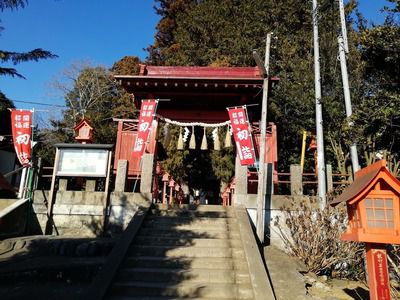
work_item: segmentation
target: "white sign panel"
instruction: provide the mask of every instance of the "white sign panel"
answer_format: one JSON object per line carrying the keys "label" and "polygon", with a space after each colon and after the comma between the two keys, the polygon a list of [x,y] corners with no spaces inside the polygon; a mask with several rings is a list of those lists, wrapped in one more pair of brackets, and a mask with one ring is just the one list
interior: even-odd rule
{"label": "white sign panel", "polygon": [[109,151],[104,149],[80,149],[66,148],[64,149],[60,149],[58,167],[56,176],[76,176],[99,177],[107,177],[108,155]]}

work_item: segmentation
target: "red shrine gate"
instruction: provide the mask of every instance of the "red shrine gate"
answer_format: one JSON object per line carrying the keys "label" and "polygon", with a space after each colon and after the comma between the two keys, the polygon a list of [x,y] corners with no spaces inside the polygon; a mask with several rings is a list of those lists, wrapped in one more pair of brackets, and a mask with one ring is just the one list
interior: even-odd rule
{"label": "red shrine gate", "polygon": [[[142,99],[169,99],[158,104],[157,115],[177,122],[201,122],[209,124],[223,123],[229,119],[226,107],[248,106],[248,116],[253,132],[254,147],[258,158],[259,140],[260,135],[259,128],[259,119],[261,115],[261,107],[263,79],[260,75],[257,67],[174,67],[141,65],[140,74],[136,76],[124,75],[115,76],[128,93],[133,95],[135,106],[140,109]],[[143,170],[147,170],[149,166],[142,168],[140,159],[131,156],[137,133],[137,120],[115,119],[118,123],[118,130],[114,168],[116,169],[119,159],[128,159],[128,179],[143,179]],[[148,142],[145,155],[152,157],[151,173],[152,177],[151,188],[140,192],[152,192],[154,199],[159,190],[163,190],[163,200],[165,201],[166,187],[168,184],[171,194],[174,189],[179,190],[172,178],[163,177],[163,187],[159,186],[159,182],[155,175],[162,176],[162,172],[156,161],[156,127],[158,123],[156,118]],[[277,165],[277,149],[276,126],[270,122],[267,132],[265,162],[274,164],[275,174]],[[256,194],[257,188],[257,178],[253,176],[256,172],[248,172],[248,180],[247,192]],[[225,204],[231,201],[231,190],[235,188],[234,180],[221,195]],[[277,78],[271,78],[270,88],[277,82]]]}

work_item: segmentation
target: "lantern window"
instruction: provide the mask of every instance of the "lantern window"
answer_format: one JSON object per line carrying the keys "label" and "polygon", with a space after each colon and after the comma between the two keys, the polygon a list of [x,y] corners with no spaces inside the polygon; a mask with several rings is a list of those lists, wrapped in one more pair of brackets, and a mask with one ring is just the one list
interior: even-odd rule
{"label": "lantern window", "polygon": [[389,198],[365,198],[365,204],[367,215],[368,228],[394,228],[393,205],[393,199]]}
{"label": "lantern window", "polygon": [[88,128],[84,126],[80,128],[79,131],[79,136],[82,137],[88,137],[89,135],[89,128]]}
{"label": "lantern window", "polygon": [[350,215],[351,213],[351,219],[350,226],[354,228],[361,228],[361,223],[359,215],[357,208],[357,206],[356,204],[351,206]]}

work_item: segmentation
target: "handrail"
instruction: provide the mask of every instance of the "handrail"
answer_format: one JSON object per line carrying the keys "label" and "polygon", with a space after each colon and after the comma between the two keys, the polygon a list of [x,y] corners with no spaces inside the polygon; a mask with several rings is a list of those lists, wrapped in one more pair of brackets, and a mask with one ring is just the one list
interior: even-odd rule
{"label": "handrail", "polygon": [[27,168],[31,166],[29,165],[25,165],[21,167],[10,172],[3,175],[4,178],[5,176],[5,178],[10,176],[16,173],[17,173],[25,168]]}
{"label": "handrail", "polygon": [[24,198],[26,199],[22,199],[18,200],[12,204],[2,210],[0,210],[0,219],[2,218],[11,212],[25,203],[29,201],[29,198]]}
{"label": "handrail", "polygon": [[115,276],[127,253],[132,242],[139,230],[150,208],[150,202],[145,205],[139,207],[137,213],[132,218],[129,224],[121,236],[119,240],[114,246],[106,261],[92,282],[90,286],[82,296],[80,299],[85,300],[100,300],[104,298]]}

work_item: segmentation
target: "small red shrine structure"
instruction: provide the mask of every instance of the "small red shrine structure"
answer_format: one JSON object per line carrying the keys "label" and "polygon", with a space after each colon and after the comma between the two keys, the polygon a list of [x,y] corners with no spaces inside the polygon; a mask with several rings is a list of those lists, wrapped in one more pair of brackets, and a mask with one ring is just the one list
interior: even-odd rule
{"label": "small red shrine structure", "polygon": [[84,118],[73,128],[75,132],[75,140],[84,144],[88,143],[93,141],[93,128],[89,122],[89,121]]}
{"label": "small red shrine structure", "polygon": [[[160,99],[157,110],[157,116],[180,122],[202,122],[210,124],[224,122],[230,119],[226,107],[242,106],[246,105],[250,123],[252,127],[256,153],[258,153],[260,136],[259,125],[261,114],[261,109],[263,78],[257,67],[204,67],[192,66],[188,67],[154,66],[141,65],[139,75],[115,75],[116,79],[133,98],[136,107],[139,108],[143,99]],[[127,159],[129,163],[128,175],[132,178],[141,176],[140,159],[133,158],[130,154],[136,137],[137,127],[137,121],[120,119],[115,119],[118,123],[118,130],[116,148],[116,161],[113,166],[117,166],[117,159]],[[265,162],[273,163],[276,168],[277,160],[276,135],[276,128],[275,124],[269,124],[267,135],[267,149]],[[153,135],[148,139],[146,154],[156,154],[156,130],[152,130]],[[270,90],[276,83],[278,78],[270,78]]]}
{"label": "small red shrine structure", "polygon": [[381,160],[355,173],[355,181],[337,198],[330,204],[334,206],[342,202],[346,203],[349,220],[349,226],[341,238],[344,240],[362,242],[366,243],[368,278],[371,300],[390,300],[390,295],[386,248],[385,244],[400,244],[400,181],[390,173],[386,166],[386,160]]}
{"label": "small red shrine structure", "polygon": [[400,181],[391,174],[386,167],[386,160],[381,160],[355,173],[355,181],[338,197],[330,205],[337,205],[338,203],[345,202],[347,207],[349,218],[349,226],[346,231],[342,236],[342,240],[377,243],[394,244],[400,244]]}

